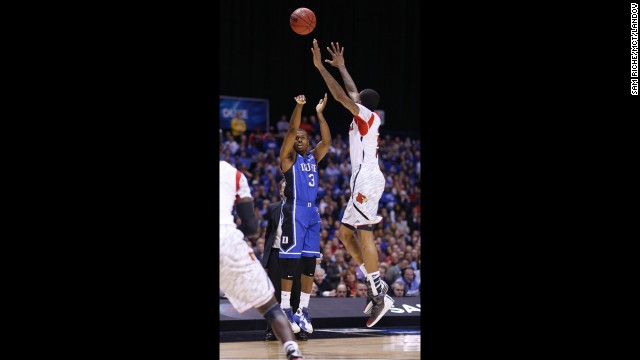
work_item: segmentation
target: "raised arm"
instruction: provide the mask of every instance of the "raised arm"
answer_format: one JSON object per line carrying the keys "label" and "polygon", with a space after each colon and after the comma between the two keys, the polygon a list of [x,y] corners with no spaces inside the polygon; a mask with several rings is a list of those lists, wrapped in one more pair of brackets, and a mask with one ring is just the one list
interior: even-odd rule
{"label": "raised arm", "polygon": [[327,49],[332,56],[333,60],[326,59],[325,62],[333,66],[338,68],[342,77],[346,89],[348,94],[354,102],[359,102],[359,93],[355,84],[353,80],[347,70],[344,60],[344,47],[340,48],[339,43],[334,44],[332,41],[331,44],[331,48],[327,47]]}
{"label": "raised arm", "polygon": [[320,52],[316,39],[314,39],[312,49],[314,66],[318,69],[329,89],[333,97],[355,116],[359,113],[359,109],[357,105],[345,92],[342,88],[322,64]]}
{"label": "raised arm", "polygon": [[284,138],[280,152],[281,169],[283,173],[289,170],[293,164],[295,159],[293,146],[295,141],[296,134],[300,124],[302,108],[306,102],[305,95],[300,95],[295,97],[296,105],[291,117],[288,130]]}
{"label": "raised arm", "polygon": [[320,129],[322,140],[317,144],[316,148],[312,151],[317,162],[320,162],[324,157],[328,151],[331,143],[331,135],[330,130],[326,121],[323,115],[323,111],[326,105],[327,99],[327,95],[325,92],[324,99],[321,99],[316,107],[317,115],[320,125]]}

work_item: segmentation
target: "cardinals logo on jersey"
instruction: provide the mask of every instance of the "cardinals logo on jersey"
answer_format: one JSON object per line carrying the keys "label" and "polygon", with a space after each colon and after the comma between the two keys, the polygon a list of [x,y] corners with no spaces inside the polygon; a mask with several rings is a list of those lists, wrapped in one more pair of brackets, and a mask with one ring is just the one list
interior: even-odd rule
{"label": "cardinals logo on jersey", "polygon": [[359,192],[356,198],[356,201],[362,204],[364,202],[368,201],[367,197],[362,194]]}

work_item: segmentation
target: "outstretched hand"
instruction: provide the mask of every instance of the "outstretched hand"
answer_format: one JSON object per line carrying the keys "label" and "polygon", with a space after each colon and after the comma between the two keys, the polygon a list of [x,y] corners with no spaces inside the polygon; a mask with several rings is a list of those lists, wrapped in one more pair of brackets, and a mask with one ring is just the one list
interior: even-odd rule
{"label": "outstretched hand", "polygon": [[324,66],[323,65],[321,60],[321,56],[319,47],[316,39],[314,39],[313,42],[313,46],[311,50],[313,55],[313,62],[315,67],[319,69]]}
{"label": "outstretched hand", "polygon": [[332,56],[333,60],[325,60],[325,62],[335,67],[339,66],[344,65],[344,59],[343,55],[344,51],[344,47],[340,47],[338,41],[335,45],[332,41],[331,44],[331,48],[327,47],[327,49]]}
{"label": "outstretched hand", "polygon": [[300,95],[298,96],[297,96],[293,99],[298,103],[296,104],[304,105],[306,102],[305,95]]}
{"label": "outstretched hand", "polygon": [[327,99],[327,93],[325,93],[324,98],[319,100],[319,102],[316,108],[317,113],[322,113],[326,105]]}

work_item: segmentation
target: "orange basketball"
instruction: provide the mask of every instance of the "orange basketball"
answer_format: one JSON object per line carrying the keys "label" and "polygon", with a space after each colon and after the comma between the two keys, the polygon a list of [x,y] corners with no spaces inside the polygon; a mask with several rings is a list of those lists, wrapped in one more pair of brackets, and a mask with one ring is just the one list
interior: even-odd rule
{"label": "orange basketball", "polygon": [[302,7],[297,9],[291,14],[290,19],[290,25],[294,32],[301,35],[306,35],[312,32],[316,25],[316,17],[312,10]]}

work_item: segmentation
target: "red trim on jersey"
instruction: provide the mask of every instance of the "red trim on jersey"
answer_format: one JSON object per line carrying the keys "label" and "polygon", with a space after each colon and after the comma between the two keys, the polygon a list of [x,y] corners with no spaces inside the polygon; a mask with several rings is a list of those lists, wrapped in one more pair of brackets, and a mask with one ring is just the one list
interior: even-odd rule
{"label": "red trim on jersey", "polygon": [[368,122],[369,128],[373,125],[374,119],[374,117],[373,112],[370,119]]}
{"label": "red trim on jersey", "polygon": [[[236,175],[236,193],[238,193],[240,189],[240,185],[241,173],[239,170],[237,170]],[[236,199],[240,199],[239,195],[236,195]]]}
{"label": "red trim on jersey", "polygon": [[367,134],[369,129],[367,122],[366,122],[358,115],[354,115],[354,119],[358,127],[359,132],[361,136],[363,136]]}

